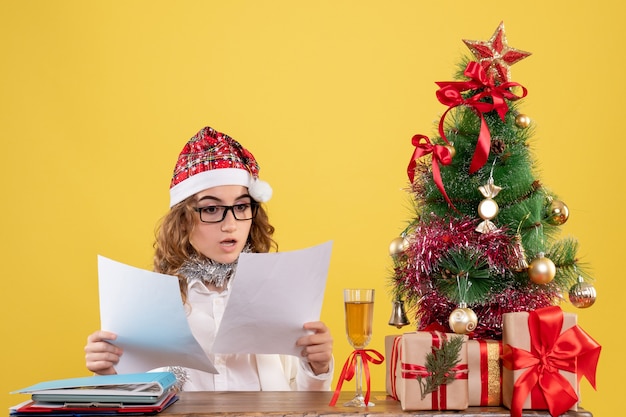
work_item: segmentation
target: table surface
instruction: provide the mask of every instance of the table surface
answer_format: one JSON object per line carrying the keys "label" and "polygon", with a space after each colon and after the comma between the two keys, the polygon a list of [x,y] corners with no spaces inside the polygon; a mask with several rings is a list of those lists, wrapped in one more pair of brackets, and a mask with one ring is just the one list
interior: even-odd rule
{"label": "table surface", "polygon": [[[499,407],[473,407],[460,411],[402,411],[400,403],[394,400],[384,392],[372,392],[370,401],[376,404],[372,407],[363,408],[343,407],[343,403],[349,400],[351,396],[349,392],[342,393],[336,407],[332,407],[328,405],[332,397],[333,392],[232,392],[183,392],[179,394],[179,400],[167,409],[160,413],[163,417],[173,417],[230,416],[304,416],[308,417],[323,416],[339,416],[354,415],[386,417],[401,416],[448,416],[453,415],[459,417],[510,417],[510,410]],[[524,410],[523,417],[550,417],[548,411],[532,410]],[[593,417],[590,412],[583,410],[576,412],[571,411],[563,415],[570,417]]]}

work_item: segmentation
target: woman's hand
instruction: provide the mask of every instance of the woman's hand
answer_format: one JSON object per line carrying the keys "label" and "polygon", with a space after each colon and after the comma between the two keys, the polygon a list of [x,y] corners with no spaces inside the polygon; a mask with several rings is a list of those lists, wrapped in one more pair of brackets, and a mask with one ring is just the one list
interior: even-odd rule
{"label": "woman's hand", "polygon": [[118,363],[123,350],[112,343],[118,336],[111,332],[99,330],[88,336],[86,345],[84,348],[85,352],[86,366],[88,370],[100,375],[104,375],[117,374],[114,366]]}
{"label": "woman's hand", "polygon": [[307,358],[313,372],[317,375],[329,372],[332,359],[333,338],[327,326],[322,321],[310,322],[304,324],[303,329],[313,331],[313,333],[299,338],[296,342],[296,346],[302,346],[302,356]]}

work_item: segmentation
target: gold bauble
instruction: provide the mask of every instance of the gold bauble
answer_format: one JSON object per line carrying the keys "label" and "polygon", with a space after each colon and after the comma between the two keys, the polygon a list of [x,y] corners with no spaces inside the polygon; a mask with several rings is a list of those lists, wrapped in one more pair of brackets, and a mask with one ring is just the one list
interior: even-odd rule
{"label": "gold bauble", "polygon": [[444,147],[448,149],[450,153],[450,157],[453,158],[454,158],[456,151],[453,145],[447,145]]}
{"label": "gold bauble", "polygon": [[531,121],[530,117],[524,114],[518,114],[515,119],[515,123],[519,128],[523,128],[524,129],[528,127],[530,125]]}
{"label": "gold bauble", "polygon": [[587,308],[591,306],[595,303],[596,299],[596,291],[595,287],[591,284],[584,282],[579,282],[571,287],[569,291],[569,299],[573,306],[580,308]]}
{"label": "gold bauble", "polygon": [[557,226],[562,225],[568,220],[569,214],[569,210],[567,206],[563,202],[558,200],[551,201],[549,208],[549,217],[547,218],[547,222],[552,225]]}
{"label": "gold bauble", "polygon": [[401,237],[397,237],[392,240],[389,246],[389,252],[391,256],[395,256],[400,254],[404,252],[408,245],[406,238],[399,236]]}
{"label": "gold bauble", "polygon": [[533,283],[541,285],[546,284],[553,280],[556,274],[556,268],[553,262],[548,258],[546,258],[542,253],[531,262],[528,268],[528,274],[530,279]]}
{"label": "gold bauble", "polygon": [[454,309],[449,317],[449,325],[452,331],[457,334],[466,334],[470,333],[476,329],[478,321],[478,319],[474,311],[467,307],[463,307]]}

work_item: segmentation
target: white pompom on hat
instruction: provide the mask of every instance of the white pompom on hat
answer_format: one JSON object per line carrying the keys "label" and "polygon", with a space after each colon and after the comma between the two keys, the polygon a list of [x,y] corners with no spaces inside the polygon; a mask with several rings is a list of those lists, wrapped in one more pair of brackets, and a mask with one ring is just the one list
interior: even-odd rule
{"label": "white pompom on hat", "polygon": [[238,142],[226,134],[218,132],[210,127],[205,127],[193,137],[185,145],[178,158],[174,171],[170,187],[170,208],[191,196],[208,188],[225,185],[239,185],[247,187],[251,197],[258,202],[268,202],[272,195],[272,188],[268,183],[259,179],[259,166],[253,155]]}

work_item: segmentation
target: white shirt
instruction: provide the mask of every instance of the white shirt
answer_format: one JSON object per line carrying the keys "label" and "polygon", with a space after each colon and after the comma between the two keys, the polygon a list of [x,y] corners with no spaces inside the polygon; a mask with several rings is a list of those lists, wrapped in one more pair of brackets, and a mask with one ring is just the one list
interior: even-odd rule
{"label": "white shirt", "polygon": [[189,391],[252,391],[267,390],[271,391],[298,390],[329,390],[333,373],[333,362],[328,373],[315,375],[305,360],[287,355],[223,354],[214,354],[210,352],[230,294],[230,282],[223,292],[210,291],[201,280],[192,280],[188,286],[186,312],[191,331],[219,373],[213,374],[192,369],[185,369],[187,378],[182,390]]}

